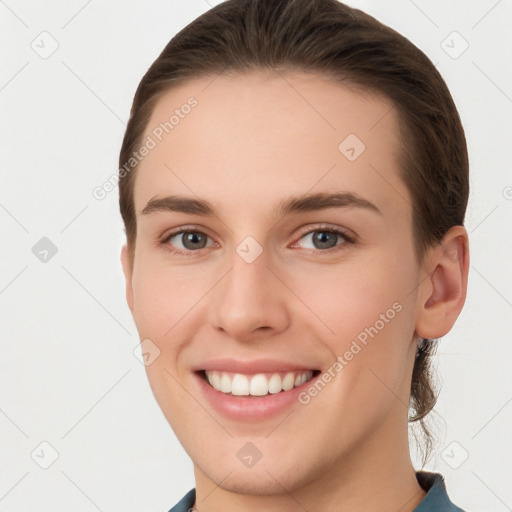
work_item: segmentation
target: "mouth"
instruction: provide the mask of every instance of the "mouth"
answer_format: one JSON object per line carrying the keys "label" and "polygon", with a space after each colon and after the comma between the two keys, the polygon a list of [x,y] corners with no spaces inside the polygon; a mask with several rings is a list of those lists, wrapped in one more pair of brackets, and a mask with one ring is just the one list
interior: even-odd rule
{"label": "mouth", "polygon": [[306,370],[248,374],[229,372],[217,370],[202,370],[198,372],[208,385],[217,391],[223,394],[235,397],[256,397],[260,398],[284,393],[301,386],[309,382],[321,372],[318,370]]}
{"label": "mouth", "polygon": [[291,410],[304,411],[304,405],[299,400],[299,396],[308,387],[313,385],[322,373],[319,369],[290,361],[274,359],[260,359],[256,360],[224,358],[203,361],[200,365],[191,368],[199,392],[205,399],[205,405],[224,418],[237,422],[249,422],[253,424],[270,421],[278,415],[285,414]]}

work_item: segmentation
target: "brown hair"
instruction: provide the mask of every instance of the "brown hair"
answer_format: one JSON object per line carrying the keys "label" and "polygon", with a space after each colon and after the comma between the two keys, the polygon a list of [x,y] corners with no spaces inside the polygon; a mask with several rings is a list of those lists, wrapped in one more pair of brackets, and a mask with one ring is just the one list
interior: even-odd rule
{"label": "brown hair", "polygon": [[[439,242],[451,226],[463,225],[469,191],[467,146],[463,129],[455,104],[443,79],[428,57],[406,38],[362,11],[347,6],[335,0],[227,0],[198,17],[173,37],[146,73],[137,88],[120,154],[120,207],[126,231],[128,246],[133,257],[136,234],[136,221],[133,193],[135,171],[121,173],[121,168],[139,146],[156,102],[162,95],[175,85],[191,79],[229,72],[239,73],[264,69],[293,70],[317,73],[346,85],[381,94],[390,99],[398,114],[401,134],[400,174],[412,197],[413,219],[413,234],[417,259],[420,264],[427,248]],[[433,408],[437,397],[431,381],[430,361],[436,346],[436,340],[422,340],[416,359],[412,377],[409,421],[419,423],[426,437],[425,461],[432,445],[432,436],[425,424],[425,417]]]}

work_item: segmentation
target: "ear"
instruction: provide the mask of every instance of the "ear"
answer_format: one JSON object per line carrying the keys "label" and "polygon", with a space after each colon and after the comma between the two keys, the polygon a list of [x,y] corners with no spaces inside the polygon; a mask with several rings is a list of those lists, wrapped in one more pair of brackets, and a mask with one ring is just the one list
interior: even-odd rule
{"label": "ear", "polygon": [[450,331],[461,311],[466,297],[469,266],[469,245],[467,231],[463,226],[453,226],[445,235],[439,245],[433,248],[426,259],[427,273],[420,286],[419,295],[419,311],[416,324],[416,332],[420,337],[430,339],[442,337]]}
{"label": "ear", "polygon": [[129,251],[126,244],[122,246],[121,255],[121,260],[123,271],[125,277],[126,291],[126,299],[129,307],[133,314],[134,303],[132,283],[133,267]]}

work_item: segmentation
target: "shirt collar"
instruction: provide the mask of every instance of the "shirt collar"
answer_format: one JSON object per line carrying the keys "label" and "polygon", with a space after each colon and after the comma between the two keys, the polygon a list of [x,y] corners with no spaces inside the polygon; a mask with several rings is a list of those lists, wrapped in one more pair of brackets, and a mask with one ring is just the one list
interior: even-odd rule
{"label": "shirt collar", "polygon": [[444,478],[441,474],[423,471],[416,472],[416,477],[419,484],[427,493],[426,495],[419,505],[415,508],[413,512],[465,512],[452,503],[447,494]]}

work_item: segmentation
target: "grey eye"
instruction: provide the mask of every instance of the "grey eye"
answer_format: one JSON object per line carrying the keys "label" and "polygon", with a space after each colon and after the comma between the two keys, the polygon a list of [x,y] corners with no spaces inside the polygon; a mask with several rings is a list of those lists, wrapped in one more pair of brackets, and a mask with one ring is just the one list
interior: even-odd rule
{"label": "grey eye", "polygon": [[[178,249],[187,250],[192,250],[201,249],[206,247],[208,240],[208,236],[203,233],[196,231],[182,231],[171,236],[168,241]],[[174,243],[170,242],[175,239],[179,242],[178,243],[174,242]]]}
{"label": "grey eye", "polygon": [[301,237],[306,240],[308,237],[312,246],[305,248],[320,249],[329,249],[335,247],[342,238],[341,234],[334,231],[326,230],[315,230]]}

